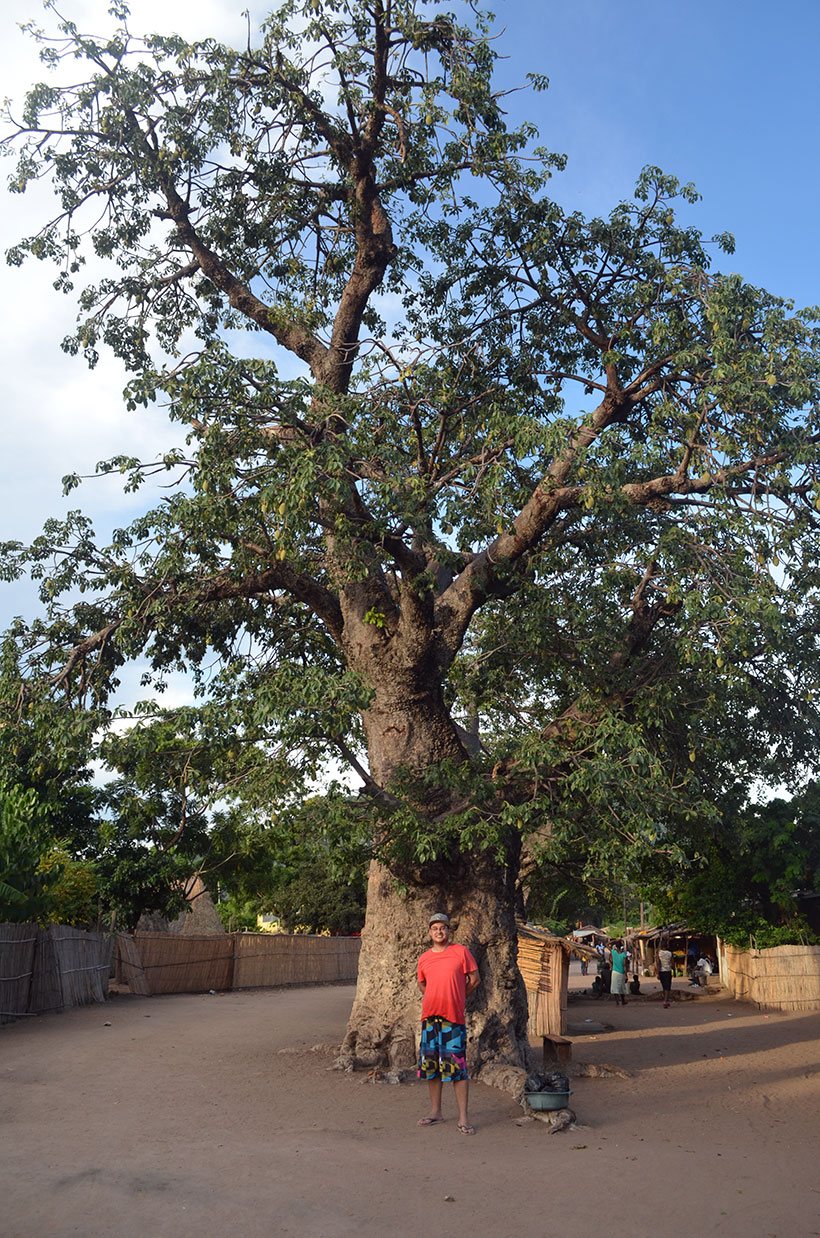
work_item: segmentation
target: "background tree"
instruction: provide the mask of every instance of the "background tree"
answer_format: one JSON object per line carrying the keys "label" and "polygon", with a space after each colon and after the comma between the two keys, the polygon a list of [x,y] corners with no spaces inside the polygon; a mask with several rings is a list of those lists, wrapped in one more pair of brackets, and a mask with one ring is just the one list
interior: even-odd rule
{"label": "background tree", "polygon": [[[144,910],[176,915],[185,905],[178,885],[196,869],[208,848],[205,816],[198,800],[204,762],[201,745],[184,715],[180,720],[156,709],[136,711],[125,734],[107,728],[110,713],[96,705],[29,692],[18,663],[14,632],[5,640],[0,668],[0,784],[3,799],[4,841],[0,878],[27,895],[5,907],[8,919],[33,918],[93,929],[118,923],[120,928],[133,928]],[[104,762],[115,776],[104,786],[93,784],[91,758]]]}
{"label": "background tree", "polygon": [[[157,462],[109,460],[133,487],[159,468],[177,472],[178,490],[102,548],[77,513],[29,547],[6,547],[6,573],[39,572],[48,620],[17,636],[32,690],[104,705],[122,659],[144,653],[158,677],[181,666],[232,710],[238,736],[275,755],[283,800],[326,759],[345,760],[362,778],[371,811],[329,800],[332,814],[365,835],[372,859],[358,991],[343,1052],[348,1061],[400,1060],[411,1052],[418,1010],[410,977],[431,909],[446,905],[478,958],[483,982],[471,1020],[474,1065],[526,1058],[525,1002],[515,957],[514,905],[521,852],[608,876],[619,891],[650,855],[677,861],[688,820],[717,814],[722,797],[742,795],[756,777],[789,775],[817,749],[817,436],[818,358],[816,316],[710,268],[710,248],[685,220],[696,193],[652,168],[606,220],[565,213],[547,194],[560,159],[535,146],[533,129],[509,130],[492,77],[495,47],[481,18],[471,30],[443,11],[406,0],[290,0],[243,51],[173,38],[131,39],[124,8],[114,35],[92,39],[67,21],[42,45],[45,61],[87,65],[86,80],[35,87],[13,128],[21,152],[12,188],[50,176],[60,200],[58,215],[9,253],[56,261],[58,287],[79,297],[80,326],[64,346],[93,362],[106,345],[130,367],[129,408],[161,399],[186,432],[186,446]],[[76,289],[89,250],[106,266],[102,275]]]}
{"label": "background tree", "polygon": [[739,810],[732,818],[704,831],[690,849],[696,857],[688,873],[676,873],[674,881],[665,885],[656,882],[651,896],[662,918],[684,921],[700,932],[718,933],[732,944],[746,946],[752,939],[758,948],[811,938],[809,928],[799,913],[799,893],[816,891],[820,885],[820,789],[814,780],[790,801],[780,798]]}
{"label": "background tree", "polygon": [[254,809],[241,791],[229,809],[222,808],[215,816],[208,862],[228,896],[222,919],[241,919],[244,911],[246,927],[256,927],[256,916],[261,912],[275,912],[286,931],[343,934],[358,933],[364,924],[366,872],[369,849],[363,829],[367,819],[350,795],[342,793],[311,797],[299,804],[282,808],[274,816],[260,808]]}
{"label": "background tree", "polygon": [[[0,782],[31,792],[38,806],[37,817],[45,845],[56,837],[67,838],[82,852],[97,828],[95,824],[100,798],[93,785],[90,768],[95,732],[106,723],[106,712],[86,709],[76,701],[67,702],[42,694],[34,697],[27,690],[26,677],[18,658],[18,644],[24,629],[18,622],[5,637],[0,648]],[[27,631],[25,640],[31,639],[32,633]]]}
{"label": "background tree", "polygon": [[46,862],[55,842],[47,830],[44,812],[32,790],[0,783],[0,921],[21,922],[43,918],[47,912],[50,890],[59,876],[56,866]]}

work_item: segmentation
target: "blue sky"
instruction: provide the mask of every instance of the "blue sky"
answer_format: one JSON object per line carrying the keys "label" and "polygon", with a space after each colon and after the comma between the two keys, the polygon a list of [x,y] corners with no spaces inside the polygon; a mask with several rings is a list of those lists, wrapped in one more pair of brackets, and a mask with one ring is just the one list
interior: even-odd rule
{"label": "blue sky", "polygon": [[820,233],[818,223],[820,120],[820,4],[815,0],[744,0],[562,0],[561,4],[516,0],[496,7],[498,24],[505,30],[497,45],[511,56],[502,71],[506,82],[520,81],[527,70],[546,73],[551,83],[548,93],[511,99],[516,114],[536,119],[546,145],[569,155],[568,171],[556,181],[556,196],[565,204],[600,213],[629,192],[642,165],[655,164],[698,187],[704,199],[691,217],[707,235],[726,230],[736,234],[737,253],[720,264],[804,305],[820,302]]}
{"label": "blue sky", "polygon": [[[528,70],[548,75],[552,86],[546,94],[520,93],[508,99],[512,118],[535,120],[545,145],[569,155],[568,170],[554,181],[556,195],[565,207],[602,213],[630,193],[641,167],[650,162],[698,185],[704,200],[690,215],[707,236],[726,229],[737,236],[737,253],[719,264],[802,304],[820,303],[820,242],[817,221],[820,12],[820,0],[792,0],[780,6],[761,0],[607,0],[514,0],[496,8],[501,85],[523,84]],[[5,449],[0,455],[0,485],[4,497],[0,538],[32,538],[48,516],[64,511],[59,479],[68,471],[88,472],[98,460],[121,450],[152,458],[177,440],[158,412],[128,414],[120,403],[121,374],[107,359],[92,373],[60,352],[59,343],[72,324],[72,305],[50,289],[52,273],[36,263],[15,271],[0,266],[0,391]],[[246,0],[132,0],[133,29],[177,29],[190,38],[211,34],[230,41],[244,40]],[[15,29],[16,22],[41,18],[36,0],[5,0],[0,18],[0,78],[5,93],[21,98],[25,84],[43,75],[32,47]],[[153,496],[121,496],[115,480],[83,486],[69,501],[92,514],[103,531],[126,521]],[[43,197],[12,198],[0,192],[0,239],[6,249],[48,205]],[[62,9],[90,29],[106,30],[107,0],[65,0]],[[30,588],[0,588],[0,628],[14,613],[29,613],[34,603]],[[267,11],[264,5],[250,4],[254,18]]]}

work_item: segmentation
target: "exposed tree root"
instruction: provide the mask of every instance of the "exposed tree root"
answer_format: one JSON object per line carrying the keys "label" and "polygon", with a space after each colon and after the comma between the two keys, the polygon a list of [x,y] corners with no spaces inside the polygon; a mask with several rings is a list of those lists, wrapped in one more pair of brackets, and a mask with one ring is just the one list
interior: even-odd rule
{"label": "exposed tree root", "polygon": [[606,1078],[613,1077],[627,1079],[632,1077],[632,1073],[620,1067],[603,1063],[597,1064],[574,1061],[561,1068],[572,1078]]}

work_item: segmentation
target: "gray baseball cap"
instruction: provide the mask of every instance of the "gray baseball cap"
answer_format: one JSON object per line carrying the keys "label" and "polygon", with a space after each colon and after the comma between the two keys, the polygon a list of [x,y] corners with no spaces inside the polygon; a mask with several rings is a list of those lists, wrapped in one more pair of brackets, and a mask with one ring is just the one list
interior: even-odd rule
{"label": "gray baseball cap", "polygon": [[450,922],[449,916],[441,912],[437,912],[430,916],[429,922],[430,926],[434,923],[442,923],[449,926]]}

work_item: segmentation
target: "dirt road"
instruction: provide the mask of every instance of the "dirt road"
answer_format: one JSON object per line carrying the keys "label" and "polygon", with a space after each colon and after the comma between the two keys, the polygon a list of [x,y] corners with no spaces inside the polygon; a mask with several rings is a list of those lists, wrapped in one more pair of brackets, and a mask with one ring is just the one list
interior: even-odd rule
{"label": "dirt road", "polygon": [[5,1238],[216,1238],[235,1233],[243,1238],[421,1238],[485,1238],[693,1238],[799,1238],[820,1233],[820,1107],[819,1016],[764,1015],[721,994],[663,1008],[658,1002],[634,1001],[624,1008],[582,999],[571,1007],[570,1022],[605,1021],[615,1030],[576,1038],[574,1054],[579,1061],[616,1063],[633,1073],[629,1079],[576,1079],[572,1103],[584,1128],[551,1135],[543,1125],[515,1126],[521,1111],[505,1096],[476,1083],[471,1101],[476,1136],[460,1136],[454,1120],[426,1130],[415,1125],[426,1104],[422,1085],[377,1085],[328,1070],[333,1054],[310,1047],[340,1041],[354,991],[349,986],[140,999],[130,998],[0,1028],[0,1233]]}

